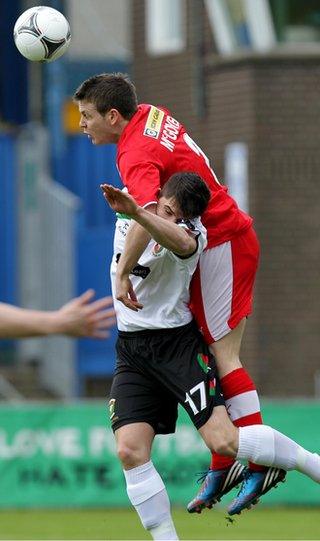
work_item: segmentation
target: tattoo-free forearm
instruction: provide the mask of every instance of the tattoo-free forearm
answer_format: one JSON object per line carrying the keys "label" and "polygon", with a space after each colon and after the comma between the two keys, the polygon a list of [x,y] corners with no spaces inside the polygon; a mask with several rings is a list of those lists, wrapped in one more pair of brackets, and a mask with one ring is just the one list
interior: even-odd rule
{"label": "tattoo-free forearm", "polygon": [[131,271],[137,263],[140,257],[146,248],[149,242],[151,237],[148,231],[135,222],[132,222],[128,230],[126,238],[124,250],[118,262],[117,269],[117,276],[129,275]]}
{"label": "tattoo-free forearm", "polygon": [[0,304],[0,338],[18,338],[39,336],[43,336],[55,333],[60,331],[59,326],[59,320],[58,313],[53,311],[43,311],[31,310],[1,303]]}
{"label": "tattoo-free forearm", "polygon": [[188,255],[194,252],[196,248],[196,240],[188,234],[186,230],[176,224],[149,212],[145,209],[139,206],[132,218],[148,231],[153,239],[162,246],[179,255]]}

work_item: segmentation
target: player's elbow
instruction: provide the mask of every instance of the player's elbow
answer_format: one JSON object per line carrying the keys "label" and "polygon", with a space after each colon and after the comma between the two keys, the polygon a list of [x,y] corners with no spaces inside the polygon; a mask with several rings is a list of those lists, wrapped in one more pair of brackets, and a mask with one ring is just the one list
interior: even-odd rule
{"label": "player's elbow", "polygon": [[196,241],[188,236],[187,236],[179,243],[179,247],[176,253],[181,256],[186,257],[191,255],[196,251],[197,247]]}

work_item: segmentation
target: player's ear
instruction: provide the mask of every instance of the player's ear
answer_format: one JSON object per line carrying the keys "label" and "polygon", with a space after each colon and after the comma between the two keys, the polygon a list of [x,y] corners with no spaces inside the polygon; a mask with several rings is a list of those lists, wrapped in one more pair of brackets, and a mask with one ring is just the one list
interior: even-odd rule
{"label": "player's ear", "polygon": [[116,124],[118,120],[119,120],[121,115],[117,109],[112,108],[112,109],[109,110],[107,114],[112,125]]}

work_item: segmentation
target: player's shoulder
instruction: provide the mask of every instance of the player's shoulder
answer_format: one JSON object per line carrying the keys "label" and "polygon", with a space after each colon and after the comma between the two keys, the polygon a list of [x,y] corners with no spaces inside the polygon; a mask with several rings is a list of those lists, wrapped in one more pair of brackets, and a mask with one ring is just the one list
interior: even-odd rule
{"label": "player's shoulder", "polygon": [[121,140],[121,143],[132,142],[133,139],[139,139],[144,142],[144,144],[156,143],[159,138],[160,133],[163,126],[163,123],[166,117],[171,114],[167,108],[161,105],[155,105],[143,103],[138,105],[138,109],[124,130],[124,136]]}
{"label": "player's shoulder", "polygon": [[138,109],[138,121],[136,125],[135,136],[143,141],[146,146],[151,145],[151,146],[158,143],[161,132],[165,118],[170,114],[170,111],[166,108],[162,106],[158,106],[150,104],[139,104]]}
{"label": "player's shoulder", "polygon": [[124,164],[132,163],[136,164],[140,161],[153,161],[158,160],[160,164],[165,164],[172,159],[171,156],[175,149],[177,141],[184,132],[184,127],[173,117],[168,109],[162,106],[157,106],[150,104],[139,104],[138,110],[125,128],[118,144],[117,155],[118,164]]}

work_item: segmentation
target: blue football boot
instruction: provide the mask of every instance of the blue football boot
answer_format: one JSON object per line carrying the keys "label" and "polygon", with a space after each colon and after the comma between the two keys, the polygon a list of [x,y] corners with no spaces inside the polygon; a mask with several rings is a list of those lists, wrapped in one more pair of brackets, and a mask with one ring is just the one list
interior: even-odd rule
{"label": "blue football boot", "polygon": [[257,504],[260,497],[269,491],[271,488],[276,487],[279,482],[285,482],[286,471],[278,468],[270,467],[264,471],[255,471],[247,468],[244,475],[244,479],[236,498],[232,501],[227,510],[229,515],[240,514],[242,510],[251,508],[251,506]]}
{"label": "blue football boot", "polygon": [[236,460],[230,467],[218,470],[213,470],[209,469],[199,480],[199,482],[203,481],[199,491],[193,500],[189,502],[187,509],[189,513],[195,513],[193,512],[201,513],[202,509],[206,507],[210,509],[214,504],[220,501],[221,497],[227,493],[233,488],[243,481],[246,467]]}

